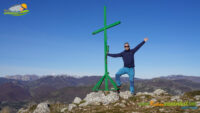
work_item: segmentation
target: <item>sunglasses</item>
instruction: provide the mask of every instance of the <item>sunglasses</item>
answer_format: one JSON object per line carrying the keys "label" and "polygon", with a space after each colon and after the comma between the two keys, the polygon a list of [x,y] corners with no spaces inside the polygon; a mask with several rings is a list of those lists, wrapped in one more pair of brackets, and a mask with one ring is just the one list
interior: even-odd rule
{"label": "sunglasses", "polygon": [[130,47],[128,46],[123,46],[126,47]]}

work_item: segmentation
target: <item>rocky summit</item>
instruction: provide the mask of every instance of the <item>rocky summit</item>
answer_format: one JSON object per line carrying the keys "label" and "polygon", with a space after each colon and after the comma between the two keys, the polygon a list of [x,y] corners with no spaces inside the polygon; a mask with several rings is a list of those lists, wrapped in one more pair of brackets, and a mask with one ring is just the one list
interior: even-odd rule
{"label": "rocky summit", "polygon": [[180,95],[172,95],[168,94],[165,90],[161,89],[156,89],[155,91],[151,92],[139,92],[135,94],[137,95],[133,95],[128,91],[120,92],[120,95],[115,92],[111,91],[106,93],[102,91],[96,92],[92,92],[86,95],[86,97],[82,99],[78,97],[74,98],[74,100],[71,104],[55,103],[50,103],[44,102],[37,105],[28,106],[27,108],[23,108],[18,111],[18,113],[200,113],[200,91],[188,92],[184,94]]}

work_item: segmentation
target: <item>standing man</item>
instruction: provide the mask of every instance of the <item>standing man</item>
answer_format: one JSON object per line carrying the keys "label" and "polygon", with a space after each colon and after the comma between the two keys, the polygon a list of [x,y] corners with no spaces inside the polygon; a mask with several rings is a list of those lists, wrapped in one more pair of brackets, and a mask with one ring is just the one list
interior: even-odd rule
{"label": "standing man", "polygon": [[135,95],[134,86],[134,79],[135,71],[134,66],[135,68],[134,59],[134,55],[137,50],[149,39],[147,38],[145,38],[144,41],[143,41],[134,48],[132,49],[131,50],[129,44],[127,41],[124,45],[125,50],[120,53],[116,54],[112,54],[108,53],[107,55],[113,57],[121,57],[123,58],[124,66],[125,67],[123,67],[116,73],[115,77],[118,89],[117,92],[120,93],[121,84],[120,77],[120,76],[124,74],[128,74],[129,75],[130,85],[130,90],[131,94]]}

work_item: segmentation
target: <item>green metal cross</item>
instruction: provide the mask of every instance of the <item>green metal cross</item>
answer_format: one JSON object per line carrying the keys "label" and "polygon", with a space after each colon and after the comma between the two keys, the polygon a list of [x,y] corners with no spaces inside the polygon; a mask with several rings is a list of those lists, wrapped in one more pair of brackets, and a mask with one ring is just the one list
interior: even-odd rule
{"label": "green metal cross", "polygon": [[[93,91],[96,91],[101,90],[99,88],[104,80],[105,78],[105,87],[104,91],[115,90],[117,90],[118,89],[116,84],[109,75],[109,73],[107,67],[107,53],[109,49],[108,45],[107,44],[107,29],[108,29],[117,25],[121,23],[120,21],[114,23],[109,25],[106,24],[106,6],[104,6],[104,27],[93,32],[92,34],[94,35],[100,32],[104,31],[104,52],[105,68],[105,73],[104,75],[93,88]],[[109,89],[108,86],[108,80],[110,80],[110,81],[114,87],[114,89]]]}

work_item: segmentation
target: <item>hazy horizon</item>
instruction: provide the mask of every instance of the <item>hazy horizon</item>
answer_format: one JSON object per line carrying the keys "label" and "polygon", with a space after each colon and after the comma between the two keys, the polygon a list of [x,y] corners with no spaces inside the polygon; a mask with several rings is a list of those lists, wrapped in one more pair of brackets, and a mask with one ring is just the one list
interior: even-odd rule
{"label": "hazy horizon", "polygon": [[[29,76],[34,75],[39,77],[52,76],[69,76],[77,78],[81,77],[90,76],[103,76],[101,75],[78,75],[74,74],[70,75],[72,74],[68,74],[62,73],[64,74],[45,74],[41,75],[35,74],[18,74],[8,75],[0,76],[0,77],[13,76],[20,76],[18,75],[23,76]],[[160,76],[148,77],[150,78],[146,77],[147,78],[137,76],[134,78],[146,79],[150,79],[160,77],[175,76],[187,76],[196,77],[200,77],[200,76],[188,75],[183,75],[179,74],[175,75],[173,73],[172,75],[168,75]],[[121,76],[123,77],[128,77],[128,75],[126,74],[124,75]],[[111,75],[111,77],[115,77],[113,76]]]}

